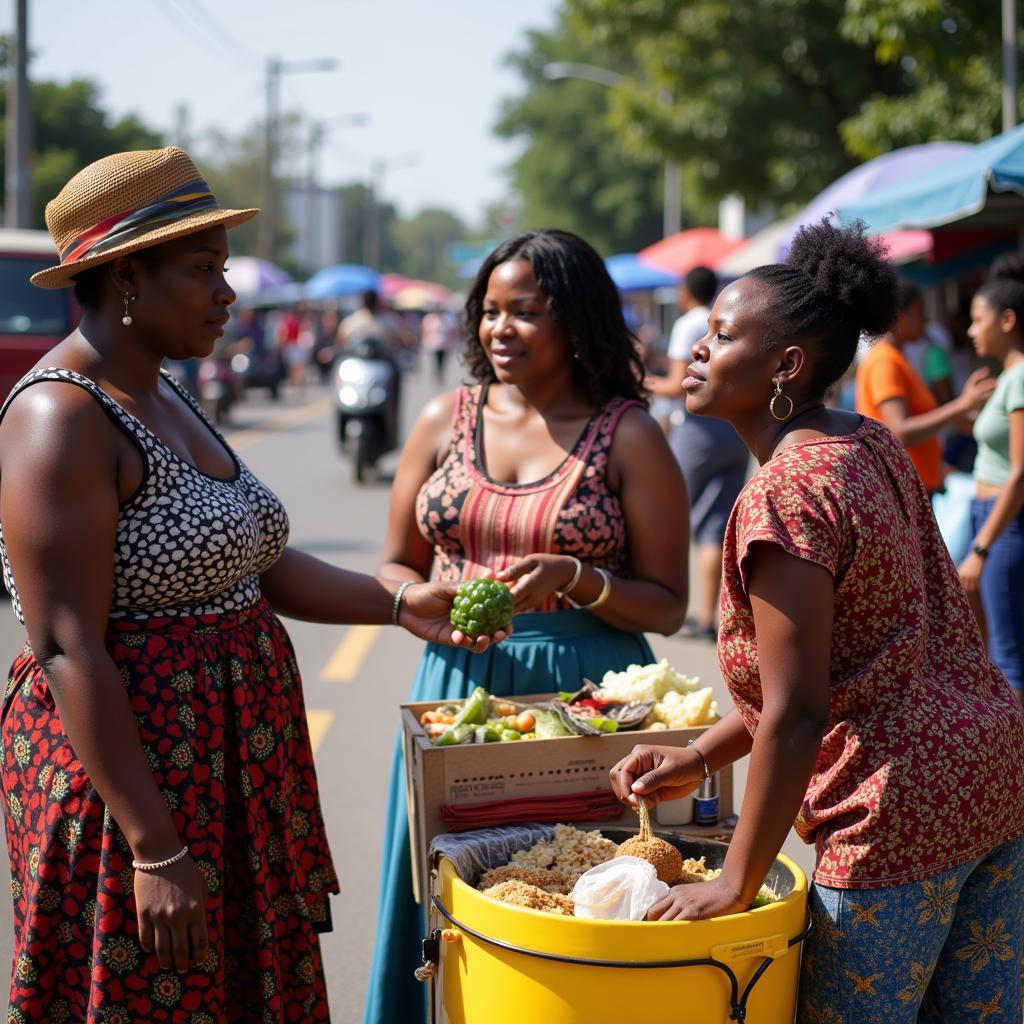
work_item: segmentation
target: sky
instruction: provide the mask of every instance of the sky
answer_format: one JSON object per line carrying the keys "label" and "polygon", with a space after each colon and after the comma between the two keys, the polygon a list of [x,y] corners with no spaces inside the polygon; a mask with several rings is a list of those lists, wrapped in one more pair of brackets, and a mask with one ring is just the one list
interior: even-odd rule
{"label": "sky", "polygon": [[[76,77],[90,78],[101,87],[103,107],[116,116],[132,113],[174,142],[179,108],[187,108],[187,130],[193,138],[214,126],[235,136],[266,115],[266,60],[273,56],[285,63],[334,58],[339,68],[328,72],[287,71],[280,76],[280,109],[325,123],[318,178],[325,185],[369,180],[374,162],[382,165],[381,194],[407,216],[428,205],[452,209],[472,227],[480,223],[485,207],[508,194],[502,171],[516,156],[517,147],[490,134],[503,99],[521,93],[521,80],[503,61],[508,53],[522,48],[525,31],[552,27],[559,0],[196,0],[29,0],[30,76],[64,83]],[[0,33],[12,31],[14,3],[0,4]],[[307,153],[287,155],[296,171],[304,175],[308,162]],[[365,115],[362,127],[344,123],[352,115]]]}

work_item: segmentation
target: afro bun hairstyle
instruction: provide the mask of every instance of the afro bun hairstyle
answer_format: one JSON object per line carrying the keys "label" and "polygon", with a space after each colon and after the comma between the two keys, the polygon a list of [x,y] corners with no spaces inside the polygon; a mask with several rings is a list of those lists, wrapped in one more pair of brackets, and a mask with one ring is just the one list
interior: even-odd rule
{"label": "afro bun hairstyle", "polygon": [[758,268],[749,275],[770,285],[775,291],[769,340],[771,347],[797,340],[813,346],[817,353],[812,370],[811,391],[822,395],[848,368],[854,357],[861,334],[874,338],[891,328],[897,313],[897,278],[881,242],[866,238],[861,224],[841,228],[825,220],[802,228],[795,237],[787,262]]}

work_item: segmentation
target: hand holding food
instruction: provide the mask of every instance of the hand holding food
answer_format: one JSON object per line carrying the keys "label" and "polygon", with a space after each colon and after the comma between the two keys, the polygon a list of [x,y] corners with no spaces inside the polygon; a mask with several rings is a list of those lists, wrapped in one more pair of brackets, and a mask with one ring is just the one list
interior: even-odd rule
{"label": "hand holding food", "polygon": [[685,797],[694,791],[704,776],[703,763],[693,749],[668,746],[655,746],[639,744],[628,755],[611,768],[609,774],[613,791],[620,800],[639,810],[640,796],[650,805]]}
{"label": "hand holding food", "polygon": [[[498,618],[489,618],[484,622],[466,621],[456,625],[453,616],[453,601],[457,600],[460,589],[454,583],[433,582],[408,585],[405,589],[397,608],[397,622],[415,635],[427,641],[468,648],[478,653],[484,651],[493,642],[501,642],[510,632],[507,619],[488,629]],[[478,580],[477,583],[485,582],[493,584],[491,580]],[[482,627],[474,630],[473,626]]]}
{"label": "hand holding food", "polygon": [[469,637],[494,634],[508,626],[514,613],[514,603],[507,585],[494,579],[483,577],[466,581],[459,585],[450,612],[450,622],[454,629]]}

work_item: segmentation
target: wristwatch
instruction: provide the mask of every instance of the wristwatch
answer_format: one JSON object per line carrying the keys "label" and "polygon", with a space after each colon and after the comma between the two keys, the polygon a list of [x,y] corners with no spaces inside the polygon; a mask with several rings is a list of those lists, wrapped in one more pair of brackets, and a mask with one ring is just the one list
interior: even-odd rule
{"label": "wristwatch", "polygon": [[979,544],[973,544],[972,549],[973,553],[984,559],[989,555],[989,547]]}

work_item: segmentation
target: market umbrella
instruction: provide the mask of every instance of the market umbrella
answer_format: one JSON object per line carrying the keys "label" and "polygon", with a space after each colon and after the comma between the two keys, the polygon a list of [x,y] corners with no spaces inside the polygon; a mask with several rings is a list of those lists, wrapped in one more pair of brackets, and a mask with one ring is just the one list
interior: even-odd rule
{"label": "market umbrella", "polygon": [[901,228],[938,228],[954,224],[960,227],[1006,227],[1024,225],[1024,124],[970,148],[955,158],[935,166],[923,167],[920,173],[891,186],[837,205],[844,224],[859,219],[875,232]]}
{"label": "market umbrella", "polygon": [[681,277],[694,267],[700,265],[713,267],[725,257],[743,244],[744,239],[728,238],[715,228],[693,228],[671,235],[639,251],[636,256],[640,262]]}
{"label": "market umbrella", "polygon": [[388,303],[390,303],[398,292],[408,285],[412,283],[412,279],[397,273],[385,273],[380,275],[379,282],[377,290],[381,299]]}
{"label": "market umbrella", "polygon": [[[960,142],[933,142],[901,148],[884,154],[854,168],[835,181],[815,197],[792,220],[789,236],[783,239],[779,247],[778,258],[783,260],[788,253],[794,236],[801,226],[816,223],[841,211],[848,205],[867,199],[877,192],[914,180],[934,168],[948,165],[971,151],[972,145]],[[877,234],[890,229],[909,225],[867,223],[870,233]]]}
{"label": "market umbrella", "polygon": [[310,277],[305,286],[307,298],[315,300],[337,298],[358,294],[369,289],[379,289],[380,276],[377,271],[369,267],[352,264],[338,264],[323,269]]}
{"label": "market umbrella", "polygon": [[769,225],[749,238],[711,267],[719,276],[727,278],[737,278],[760,266],[777,262],[779,248],[783,241],[789,237],[792,231],[792,218],[787,218]]}
{"label": "market umbrella", "polygon": [[439,309],[443,307],[450,301],[452,293],[449,289],[442,285],[426,281],[413,280],[408,282],[393,295],[393,305],[395,309],[406,311],[426,311]]}
{"label": "market umbrella", "polygon": [[609,274],[620,292],[651,290],[661,287],[678,284],[678,276],[640,262],[636,254],[627,253],[610,256],[605,261]]}
{"label": "market umbrella", "polygon": [[293,279],[289,273],[279,266],[267,260],[249,256],[236,256],[230,258],[225,273],[225,278],[233,290],[240,296],[250,296],[291,283]]}

